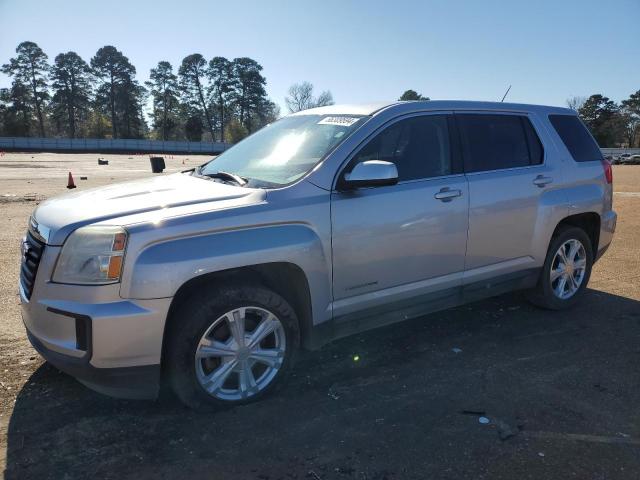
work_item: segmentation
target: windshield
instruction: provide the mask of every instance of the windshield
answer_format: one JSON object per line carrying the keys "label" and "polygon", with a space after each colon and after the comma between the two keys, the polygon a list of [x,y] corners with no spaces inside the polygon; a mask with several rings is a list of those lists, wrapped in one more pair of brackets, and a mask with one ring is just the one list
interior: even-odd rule
{"label": "windshield", "polygon": [[250,187],[276,187],[292,183],[306,174],[327,154],[361,125],[365,117],[350,115],[304,115],[286,117],[265,127],[228,150],[204,166],[199,173],[203,175],[212,175],[218,172],[226,172],[234,174],[247,180]]}

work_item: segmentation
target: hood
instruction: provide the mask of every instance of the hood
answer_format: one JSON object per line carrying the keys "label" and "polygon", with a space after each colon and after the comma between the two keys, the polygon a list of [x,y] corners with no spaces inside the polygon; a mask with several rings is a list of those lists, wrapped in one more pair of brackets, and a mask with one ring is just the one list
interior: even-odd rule
{"label": "hood", "polygon": [[228,208],[229,201],[237,200],[238,205],[262,201],[265,195],[262,190],[234,186],[178,173],[166,176],[154,177],[80,191],[76,191],[46,200],[38,206],[33,215],[36,222],[49,232],[47,244],[60,245],[73,230],[86,225],[119,217],[153,211],[209,202],[225,202]]}

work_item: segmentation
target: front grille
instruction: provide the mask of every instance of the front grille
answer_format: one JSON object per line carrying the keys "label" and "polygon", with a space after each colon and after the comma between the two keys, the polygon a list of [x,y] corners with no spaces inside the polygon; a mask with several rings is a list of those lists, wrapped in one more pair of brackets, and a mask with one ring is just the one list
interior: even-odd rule
{"label": "front grille", "polygon": [[20,275],[20,281],[27,299],[30,299],[35,281],[38,268],[45,245],[34,237],[30,232],[28,232],[23,244],[23,256]]}

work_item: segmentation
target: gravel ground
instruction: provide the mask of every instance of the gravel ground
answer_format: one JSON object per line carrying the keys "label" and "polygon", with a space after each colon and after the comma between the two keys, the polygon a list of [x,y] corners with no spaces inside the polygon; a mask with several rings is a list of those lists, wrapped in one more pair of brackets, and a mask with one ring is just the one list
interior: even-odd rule
{"label": "gravel ground", "polygon": [[[180,406],[169,394],[154,403],[114,400],[92,392],[42,361],[25,339],[16,292],[20,241],[29,214],[39,199],[65,191],[67,172],[72,171],[80,189],[148,174],[148,158],[111,155],[6,154],[0,158],[0,272],[0,468],[7,478],[135,478],[363,479],[445,478],[450,479],[640,479],[640,246],[640,166],[614,166],[615,206],[620,218],[613,246],[595,267],[589,288],[579,306],[567,312],[544,312],[528,305],[519,294],[498,297],[334,342],[318,352],[304,353],[285,389],[262,402],[214,414],[196,414]],[[203,162],[203,157],[168,157],[168,171],[176,171]],[[110,160],[110,166],[97,167],[98,156]]]}

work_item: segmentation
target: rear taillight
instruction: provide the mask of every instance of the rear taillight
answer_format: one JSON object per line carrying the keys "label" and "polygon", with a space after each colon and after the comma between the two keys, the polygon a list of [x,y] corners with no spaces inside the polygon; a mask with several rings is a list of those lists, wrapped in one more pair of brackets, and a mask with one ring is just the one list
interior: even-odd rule
{"label": "rear taillight", "polygon": [[612,184],[613,178],[612,166],[610,162],[607,160],[602,160],[602,163],[606,180],[608,184]]}

